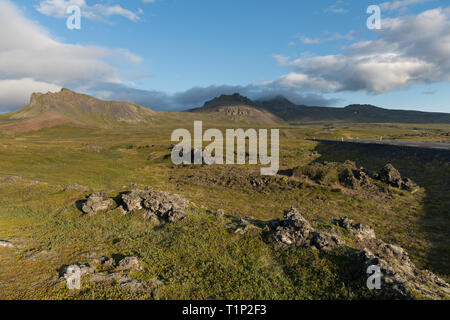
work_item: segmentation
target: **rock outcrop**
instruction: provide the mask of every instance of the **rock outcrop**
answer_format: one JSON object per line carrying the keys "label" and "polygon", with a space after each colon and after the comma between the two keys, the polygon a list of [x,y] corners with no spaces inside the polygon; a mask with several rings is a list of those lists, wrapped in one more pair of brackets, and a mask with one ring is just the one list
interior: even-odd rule
{"label": "rock outcrop", "polygon": [[[311,181],[318,184],[327,185],[339,184],[347,188],[361,190],[359,189],[373,190],[377,188],[374,180],[380,181],[393,187],[412,192],[416,192],[419,188],[411,179],[402,177],[399,171],[390,164],[385,165],[379,172],[375,172],[368,170],[363,167],[358,167],[355,162],[347,160],[343,163],[335,162],[315,162],[308,165],[296,167],[288,171],[290,176],[305,182]],[[257,184],[252,182],[253,187],[262,183]]]}
{"label": "rock outcrop", "polygon": [[[95,284],[110,284],[108,285],[118,284],[120,288],[130,291],[135,294],[151,293],[154,298],[155,294],[155,290],[164,284],[158,279],[153,279],[147,282],[145,282],[131,278],[128,272],[133,271],[131,270],[139,271],[143,270],[137,257],[124,257],[117,262],[112,258],[103,256],[98,259],[94,259],[87,265],[83,264],[79,264],[63,267],[60,272],[58,281],[66,281],[73,275],[74,270],[78,270],[80,277],[86,278],[88,282]],[[104,270],[106,267],[107,271],[96,272],[97,269]]]}
{"label": "rock outcrop", "polygon": [[[284,220],[279,222],[275,229],[274,238],[277,246],[281,247],[293,244],[316,248],[320,250],[328,250],[339,247],[343,248],[351,246],[357,249],[356,262],[361,263],[361,272],[366,273],[368,266],[376,266],[380,268],[382,288],[392,297],[403,299],[413,299],[418,297],[430,299],[448,299],[450,295],[450,286],[444,281],[429,271],[420,270],[413,264],[405,250],[398,246],[386,243],[376,237],[374,229],[366,224],[355,223],[347,217],[332,220],[332,225],[336,226],[329,233],[315,230],[309,222],[294,207],[284,212]],[[354,240],[351,244],[345,242],[338,236],[340,227],[353,236]]]}
{"label": "rock outcrop", "polygon": [[114,200],[112,199],[108,199],[106,198],[106,194],[103,192],[95,192],[88,197],[87,201],[83,204],[81,209],[85,214],[89,215],[93,215],[101,211],[106,211],[112,209],[116,204]]}
{"label": "rock outcrop", "polygon": [[361,186],[369,185],[370,183],[368,175],[363,170],[355,168],[347,167],[346,167],[340,172],[339,176],[339,180],[341,184],[347,187],[354,188],[354,189]]}
{"label": "rock outcrop", "polygon": [[403,179],[399,171],[391,164],[386,164],[380,171],[378,174],[378,178],[379,180],[388,184],[394,187],[410,191],[414,191],[418,186],[409,178]]}
{"label": "rock outcrop", "polygon": [[298,244],[313,247],[324,250],[330,249],[344,242],[336,236],[319,231],[313,229],[309,222],[302,216],[296,208],[292,208],[284,212],[284,220],[280,222],[278,226],[276,227],[275,238],[278,245],[285,245]]}
{"label": "rock outcrop", "polygon": [[6,128],[9,132],[22,132],[40,129],[64,124],[84,128],[105,128],[125,123],[148,123],[156,113],[151,109],[128,102],[102,100],[63,88],[60,92],[32,93],[29,104],[23,108],[13,112],[9,115],[10,123]]}
{"label": "rock outcrop", "polygon": [[158,222],[162,221],[170,223],[180,221],[186,217],[185,211],[189,202],[188,200],[178,195],[156,190],[150,187],[143,189],[139,189],[135,188],[130,191],[122,193],[116,200],[107,197],[105,192],[98,192],[92,193],[82,205],[81,210],[88,215],[93,215],[99,212],[106,212],[116,208],[125,215],[134,213],[138,211],[143,211],[143,218],[147,220]]}
{"label": "rock outcrop", "polygon": [[118,264],[117,267],[119,270],[142,270],[142,268],[139,262],[138,258],[134,257],[126,257],[122,259],[121,259]]}
{"label": "rock outcrop", "polygon": [[375,239],[376,237],[375,232],[373,228],[367,225],[360,223],[354,224],[353,221],[346,216],[340,218],[332,220],[332,224],[340,227],[355,235],[358,239],[363,240],[368,240]]}
{"label": "rock outcrop", "polygon": [[339,174],[339,182],[346,187],[355,189],[362,186],[369,186],[370,182],[369,178],[383,182],[391,186],[396,188],[413,192],[417,191],[419,187],[409,178],[403,178],[398,170],[391,164],[387,164],[378,172],[372,172],[362,167],[358,168],[354,162],[348,160],[343,163],[344,167]]}
{"label": "rock outcrop", "polygon": [[145,211],[143,218],[151,220],[162,220],[168,222],[178,222],[186,217],[185,211],[189,202],[188,200],[178,195],[155,190],[149,186],[144,189],[135,189],[130,192],[121,195],[121,200],[122,204],[121,209],[123,213],[130,214],[136,211],[144,209]]}

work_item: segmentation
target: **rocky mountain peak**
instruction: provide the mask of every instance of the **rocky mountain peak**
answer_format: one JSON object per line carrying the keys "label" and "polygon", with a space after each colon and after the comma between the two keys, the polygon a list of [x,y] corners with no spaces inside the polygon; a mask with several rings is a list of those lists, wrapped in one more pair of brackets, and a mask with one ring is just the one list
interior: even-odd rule
{"label": "rocky mountain peak", "polygon": [[204,107],[205,108],[211,108],[221,106],[233,106],[244,105],[251,106],[255,105],[255,102],[248,98],[238,93],[235,93],[231,95],[222,95],[209,101],[205,102]]}

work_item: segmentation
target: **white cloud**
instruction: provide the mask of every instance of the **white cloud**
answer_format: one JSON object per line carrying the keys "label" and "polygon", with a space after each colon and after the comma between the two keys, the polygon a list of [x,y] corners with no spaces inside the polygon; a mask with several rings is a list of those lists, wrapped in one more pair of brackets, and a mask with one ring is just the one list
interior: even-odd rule
{"label": "white cloud", "polygon": [[344,4],[344,1],[340,0],[338,0],[332,5],[331,5],[324,10],[327,12],[337,13],[340,14],[346,13],[349,11],[341,6],[345,5]]}
{"label": "white cloud", "polygon": [[324,92],[337,91],[365,91],[373,93],[381,93],[410,86],[415,83],[428,83],[446,81],[450,81],[450,20],[450,8],[438,8],[416,15],[406,16],[389,19],[383,19],[383,30],[379,30],[379,36],[375,40],[358,42],[348,47],[343,53],[334,55],[309,57],[303,57],[293,60],[280,55],[276,56],[279,63],[284,66],[293,67],[295,71],[280,78],[278,82],[298,89],[311,88]]}
{"label": "white cloud", "polygon": [[140,19],[139,14],[142,14],[142,9],[135,13],[118,5],[109,5],[97,4],[90,6],[87,4],[85,0],[42,0],[36,8],[36,10],[45,15],[57,18],[64,18],[68,17],[67,8],[72,5],[80,6],[82,16],[89,19],[96,20],[103,20],[106,18],[116,15],[126,18],[132,21],[136,21]]}
{"label": "white cloud", "polygon": [[[0,30],[3,30],[0,45],[0,80],[4,86],[17,86],[22,83],[36,89],[51,89],[55,87],[88,88],[96,83],[122,83],[113,64],[105,62],[106,58],[120,65],[125,62],[134,65],[139,64],[141,59],[125,49],[113,49],[97,46],[87,46],[67,44],[54,40],[45,29],[27,19],[10,0],[1,0],[0,5]],[[15,106],[23,102],[23,98],[18,100],[18,90],[13,90],[10,94],[6,92],[2,96],[0,108]]]}
{"label": "white cloud", "polygon": [[389,11],[402,10],[412,5],[424,3],[429,2],[435,0],[397,0],[389,2],[384,2],[380,4],[380,8],[383,10]]}
{"label": "white cloud", "polygon": [[323,40],[319,38],[312,38],[302,35],[298,36],[298,37],[300,41],[306,44],[318,44],[322,42],[323,42]]}
{"label": "white cloud", "polygon": [[[96,46],[87,46],[67,44],[54,40],[47,31],[37,24],[25,18],[21,11],[9,0],[0,0],[0,30],[9,30],[1,34],[2,40],[0,44],[0,111],[11,111],[23,106],[27,103],[32,92],[58,91],[62,86],[81,92],[108,99],[129,101],[153,108],[157,110],[177,110],[201,106],[203,102],[218,95],[239,92],[253,98],[261,98],[268,99],[281,94],[295,102],[302,104],[329,105],[337,101],[330,99],[326,99],[316,94],[307,94],[297,91],[294,87],[282,86],[274,82],[256,85],[238,86],[222,86],[198,87],[173,94],[169,94],[161,91],[145,90],[127,87],[121,80],[115,67],[104,61],[107,59],[121,65],[125,62],[134,65],[139,64],[142,60],[125,49],[112,49]],[[288,63],[289,58],[280,56],[280,62]],[[293,76],[294,80],[286,76],[286,81],[293,80],[300,81]]]}
{"label": "white cloud", "polygon": [[[0,106],[0,110],[12,111],[13,110],[23,106],[28,102],[30,95],[34,92],[47,92],[49,91],[54,92],[58,91],[62,88],[55,84],[38,81],[30,78],[22,78],[24,79],[4,80],[0,80],[0,99],[1,103]],[[5,108],[1,108],[2,106]]]}
{"label": "white cloud", "polygon": [[319,44],[331,41],[342,40],[354,40],[360,32],[360,31],[355,30],[351,30],[345,34],[342,34],[338,32],[330,34],[329,32],[325,33],[329,36],[322,38],[317,38],[319,37],[311,38],[304,35],[300,35],[299,34],[298,39],[305,44]]}
{"label": "white cloud", "polygon": [[323,78],[319,78],[305,74],[292,72],[286,75],[282,76],[278,82],[281,86],[285,87],[296,88],[300,88],[308,90],[319,91],[325,91],[325,92],[338,90],[339,84],[336,82],[324,80]]}
{"label": "white cloud", "polygon": [[276,54],[272,55],[277,61],[280,65],[284,65],[287,64],[290,58],[291,57],[281,55],[279,54]]}

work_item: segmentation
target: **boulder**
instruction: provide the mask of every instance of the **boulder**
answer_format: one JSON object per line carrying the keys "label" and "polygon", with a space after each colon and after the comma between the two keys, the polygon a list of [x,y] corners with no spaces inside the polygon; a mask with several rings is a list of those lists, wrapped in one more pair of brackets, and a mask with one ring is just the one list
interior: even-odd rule
{"label": "boulder", "polygon": [[135,189],[137,190],[132,190],[131,192],[121,195],[121,199],[124,204],[124,208],[127,212],[131,213],[137,210],[138,210],[142,209],[142,203],[145,198],[145,193],[141,190]]}
{"label": "boulder", "polygon": [[110,267],[114,266],[114,259],[105,256],[101,256],[99,260],[98,261],[99,264],[104,267]]}
{"label": "boulder", "polygon": [[411,179],[407,178],[403,179],[399,171],[391,164],[387,164],[382,168],[378,174],[378,178],[379,180],[397,188],[409,191],[413,193],[418,190],[418,186]]}
{"label": "boulder", "polygon": [[154,221],[161,220],[168,222],[176,222],[185,218],[185,212],[188,202],[186,199],[178,195],[155,190],[150,187],[146,187],[144,190],[136,189],[121,195],[121,200],[123,203],[123,210],[128,213],[132,213],[138,210],[145,209],[144,219],[149,219]]}
{"label": "boulder", "polygon": [[332,224],[336,225],[342,228],[343,228],[353,234],[359,239],[361,240],[365,240],[376,239],[376,237],[375,232],[373,228],[367,225],[360,223],[354,224],[353,221],[346,216],[344,216],[337,219],[332,219]]}
{"label": "boulder", "polygon": [[344,168],[340,171],[339,176],[339,182],[346,187],[355,189],[361,186],[367,185],[370,183],[368,175],[364,168],[357,168],[356,163],[348,160],[344,161]]}
{"label": "boulder", "polygon": [[339,181],[342,185],[348,188],[356,189],[361,186],[371,186],[370,179],[381,181],[388,184],[393,187],[409,191],[413,193],[419,189],[417,185],[409,178],[403,179],[399,171],[391,164],[387,164],[378,172],[372,172],[362,167],[358,168],[354,162],[347,160],[343,163],[344,168],[340,170],[338,175]]}
{"label": "boulder", "polygon": [[319,231],[314,231],[312,234],[311,245],[316,247],[317,249],[322,250],[328,250],[336,247],[343,244],[343,241],[336,236],[334,235]]}
{"label": "boulder", "polygon": [[360,223],[355,223],[346,216],[333,220],[331,223],[347,230],[357,237],[348,245],[334,234],[316,230],[304,219],[295,208],[285,211],[285,220],[281,221],[275,232],[275,243],[286,245],[301,244],[324,251],[339,247],[344,248],[349,245],[356,249],[355,262],[361,265],[361,272],[365,274],[370,266],[378,266],[381,273],[381,288],[388,296],[399,299],[413,299],[417,296],[428,299],[448,299],[450,295],[450,285],[429,271],[418,269],[412,262],[404,249],[396,245],[386,243],[376,237],[373,227]]}
{"label": "boulder", "polygon": [[359,187],[360,186],[360,182],[355,176],[353,172],[350,168],[344,168],[339,174],[339,179],[340,183],[346,187],[355,188]]}
{"label": "boulder", "polygon": [[276,221],[273,221],[277,226],[275,230],[275,241],[280,245],[287,245],[296,244],[313,247],[322,250],[328,250],[342,244],[344,242],[336,236],[338,235],[330,234],[315,230],[307,220],[300,214],[296,208],[292,208],[284,212],[284,220],[280,222]]}
{"label": "boulder", "polygon": [[376,239],[375,231],[374,230],[371,226],[360,223],[354,225],[352,225],[353,231],[360,240],[365,240]]}
{"label": "boulder", "polygon": [[349,230],[351,229],[353,224],[353,220],[350,219],[346,216],[344,216],[337,219],[333,219],[332,221],[332,225],[333,224],[343,228],[347,230]]}
{"label": "boulder", "polygon": [[402,178],[400,172],[391,164],[386,164],[380,171],[378,176],[381,181],[391,185],[392,186],[399,188],[401,188],[402,184]]}
{"label": "boulder", "polygon": [[417,184],[415,182],[408,178],[405,178],[402,184],[402,189],[413,192],[413,193],[417,191],[419,188]]}
{"label": "boulder", "polygon": [[142,268],[137,257],[135,257],[129,256],[131,257],[126,257],[120,260],[117,266],[117,270],[142,270]]}
{"label": "boulder", "polygon": [[82,209],[83,212],[89,215],[93,215],[100,211],[106,211],[114,207],[117,204],[111,199],[106,199],[106,195],[102,192],[97,192],[90,195],[85,203],[83,204]]}
{"label": "boulder", "polygon": [[299,213],[297,209],[292,207],[291,209],[285,210],[284,215],[284,219],[276,229],[275,240],[280,243],[288,245],[295,243],[302,244],[307,244],[309,240],[310,234],[313,230],[313,229],[307,220]]}
{"label": "boulder", "polygon": [[148,220],[153,223],[159,223],[160,221],[159,217],[153,212],[149,210],[143,214],[143,218],[146,220]]}

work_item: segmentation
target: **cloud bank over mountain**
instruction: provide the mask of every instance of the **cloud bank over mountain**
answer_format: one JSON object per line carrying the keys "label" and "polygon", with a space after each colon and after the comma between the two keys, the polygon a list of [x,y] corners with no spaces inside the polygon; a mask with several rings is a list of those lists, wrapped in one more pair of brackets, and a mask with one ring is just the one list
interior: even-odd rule
{"label": "cloud bank over mountain", "polygon": [[[280,66],[290,70],[277,79],[241,85],[218,84],[195,87],[174,93],[135,87],[124,76],[126,67],[138,68],[144,59],[125,48],[111,48],[106,46],[71,44],[55,38],[51,33],[36,22],[26,17],[23,11],[10,0],[1,0],[0,5],[0,30],[9,30],[2,32],[0,46],[0,112],[11,111],[27,104],[30,94],[35,91],[58,91],[62,86],[105,99],[130,101],[157,110],[179,110],[200,106],[206,101],[221,94],[231,94],[236,92],[254,99],[269,99],[280,94],[297,104],[329,106],[335,105],[341,100],[333,97],[333,93],[348,92],[358,92],[380,94],[409,87],[414,84],[445,82],[450,80],[450,8],[436,8],[414,15],[383,18],[382,27],[373,40],[355,41],[355,31],[350,31],[344,39],[354,42],[334,55],[301,55],[297,58],[279,54],[274,56]],[[105,4],[87,4],[85,0],[44,0],[34,9],[43,14],[59,18],[64,17],[64,8],[68,3],[80,5],[87,18],[122,16],[133,21],[137,20],[130,13],[134,12],[111,3]],[[392,11],[406,7],[414,3],[402,1],[393,1],[382,5]],[[344,36],[338,33],[327,38],[325,42],[330,41]]]}
{"label": "cloud bank over mountain", "polygon": [[[10,88],[6,92],[2,90],[0,102],[0,110],[22,107],[27,101],[31,93],[37,89],[41,91],[50,91],[57,90],[62,87],[72,87],[76,88],[89,87],[96,82],[121,83],[115,67],[102,60],[107,58],[116,57],[131,64],[138,64],[142,60],[125,49],[110,49],[105,47],[76,45],[63,43],[52,38],[48,31],[26,18],[23,14],[12,2],[6,0],[0,2],[0,30],[2,30],[0,45],[0,88]],[[25,94],[19,97],[18,92]]]}
{"label": "cloud bank over mountain", "polygon": [[289,67],[295,70],[273,82],[280,85],[296,89],[311,89],[319,92],[362,91],[378,94],[409,87],[413,84],[418,84],[450,81],[450,8],[436,8],[417,15],[411,15],[394,18],[383,18],[382,23],[382,29],[378,31],[378,37],[374,40],[357,42],[347,47],[341,54],[304,57],[294,59],[281,55],[274,55],[281,66]]}
{"label": "cloud bank over mountain", "polygon": [[108,18],[112,16],[121,16],[132,21],[139,21],[142,10],[134,12],[117,4],[113,5],[105,5],[100,3],[89,6],[85,0],[42,0],[36,8],[36,10],[45,15],[57,18],[67,18],[67,8],[72,5],[78,6],[81,10],[82,16],[89,19],[103,21],[107,21]]}

